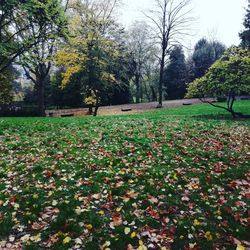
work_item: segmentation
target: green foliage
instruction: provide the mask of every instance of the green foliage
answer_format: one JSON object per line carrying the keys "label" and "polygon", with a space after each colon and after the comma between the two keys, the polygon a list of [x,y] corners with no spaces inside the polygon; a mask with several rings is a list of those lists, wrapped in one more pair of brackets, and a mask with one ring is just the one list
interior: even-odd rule
{"label": "green foliage", "polygon": [[12,83],[13,78],[12,73],[10,70],[6,70],[2,73],[0,73],[0,105],[8,104],[13,100]]}
{"label": "green foliage", "polygon": [[226,96],[228,99],[228,105],[227,110],[233,113],[233,104],[236,96],[245,93],[250,94],[250,53],[248,50],[235,47],[232,47],[225,52],[223,56],[210,67],[207,74],[191,83],[188,88],[188,92],[186,97],[197,97],[201,98],[210,97],[219,97]]}
{"label": "green foliage", "polygon": [[186,89],[186,78],[187,70],[185,62],[185,56],[182,47],[178,46],[177,46],[170,52],[169,61],[170,61],[166,68],[164,75],[164,84],[166,88],[166,98],[169,99],[179,99],[184,97]]}
{"label": "green foliage", "polygon": [[204,38],[200,39],[195,46],[195,49],[192,57],[194,65],[194,78],[198,78],[203,76],[206,73],[209,68],[216,60],[220,58],[220,57],[226,49],[224,45],[219,42],[215,41],[210,42],[208,41]]}
{"label": "green foliage", "polygon": [[225,96],[234,96],[239,95],[243,93],[249,93],[250,89],[250,52],[246,50],[239,48],[233,47],[226,51],[222,57],[211,66],[207,74],[201,78],[198,79],[189,85],[187,97],[207,97],[212,96],[216,97]]}
{"label": "green foliage", "polygon": [[55,35],[65,36],[66,32],[65,28],[67,23],[59,0],[25,0],[21,1],[17,0],[2,0],[0,7],[0,58],[0,72],[7,68],[16,58],[40,42],[45,40],[48,38],[52,39]]}

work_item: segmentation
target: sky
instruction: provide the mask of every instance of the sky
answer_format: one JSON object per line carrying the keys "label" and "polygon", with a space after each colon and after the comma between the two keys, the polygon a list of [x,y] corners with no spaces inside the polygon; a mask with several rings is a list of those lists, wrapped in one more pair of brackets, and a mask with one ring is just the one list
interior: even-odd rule
{"label": "sky", "polygon": [[[200,38],[205,37],[216,39],[222,42],[228,47],[232,45],[238,45],[240,41],[238,35],[240,31],[244,29],[243,22],[244,17],[246,13],[245,9],[247,6],[247,0],[192,0],[192,7],[193,11],[192,14],[196,19],[192,26],[193,32],[193,36],[187,38],[187,42],[186,46],[191,49]],[[145,19],[145,17],[142,12],[147,10],[152,9],[154,0],[123,0],[123,4],[120,11],[119,19],[121,23],[128,27],[135,21]]]}

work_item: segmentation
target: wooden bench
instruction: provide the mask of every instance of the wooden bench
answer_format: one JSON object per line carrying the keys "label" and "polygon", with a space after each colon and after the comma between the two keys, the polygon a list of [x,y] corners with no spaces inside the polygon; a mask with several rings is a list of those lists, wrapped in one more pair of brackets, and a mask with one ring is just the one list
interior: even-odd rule
{"label": "wooden bench", "polygon": [[75,115],[72,113],[68,114],[61,114],[61,117],[73,117]]}
{"label": "wooden bench", "polygon": [[127,112],[132,111],[132,108],[122,108],[121,111],[123,112]]}

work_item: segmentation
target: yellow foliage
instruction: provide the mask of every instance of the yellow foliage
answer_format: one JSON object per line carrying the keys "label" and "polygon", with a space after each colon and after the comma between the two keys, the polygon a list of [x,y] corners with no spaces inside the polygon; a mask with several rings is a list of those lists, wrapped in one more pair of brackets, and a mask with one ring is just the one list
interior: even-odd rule
{"label": "yellow foliage", "polygon": [[205,237],[208,241],[212,241],[213,239],[213,237],[210,231],[208,231],[205,233]]}
{"label": "yellow foliage", "polygon": [[65,239],[64,237],[63,244],[66,244],[70,242],[71,240],[71,238],[67,236]]}
{"label": "yellow foliage", "polygon": [[62,87],[63,87],[67,86],[70,82],[71,77],[75,74],[79,72],[80,72],[81,68],[80,65],[74,65],[76,66],[72,66],[68,67],[65,73],[63,73]]}
{"label": "yellow foliage", "polygon": [[77,64],[77,62],[80,58],[80,54],[77,51],[68,49],[62,49],[62,50],[58,52],[55,58],[55,60],[56,64],[61,65],[63,65],[67,67],[70,66]]}

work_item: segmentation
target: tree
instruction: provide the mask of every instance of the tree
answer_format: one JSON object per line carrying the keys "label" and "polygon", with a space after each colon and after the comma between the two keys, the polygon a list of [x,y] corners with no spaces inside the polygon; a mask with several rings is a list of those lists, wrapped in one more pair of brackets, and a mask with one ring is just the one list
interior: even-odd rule
{"label": "tree", "polygon": [[250,0],[248,0],[248,9],[245,11],[247,11],[244,22],[243,24],[244,24],[245,29],[244,31],[240,33],[240,37],[242,41],[242,44],[241,45],[245,48],[246,48],[250,49]]}
{"label": "tree", "polygon": [[115,74],[114,73],[115,63],[119,57],[119,44],[116,43],[115,38],[113,34],[116,29],[116,26],[111,17],[111,15],[118,1],[105,0],[99,1],[79,1],[79,0],[71,5],[71,11],[74,16],[72,19],[70,28],[73,33],[69,44],[57,53],[57,64],[65,67],[65,72],[63,75],[62,87],[70,84],[71,80],[79,80],[82,84],[82,90],[85,95],[84,101],[87,104],[95,107],[93,115],[96,116],[100,104],[109,98],[118,82]]}
{"label": "tree", "polygon": [[159,99],[159,103],[158,107],[162,107],[163,94],[164,74],[167,56],[172,49],[174,45],[180,44],[183,40],[186,35],[190,34],[189,26],[192,20],[190,16],[191,11],[189,7],[191,0],[155,0],[157,10],[151,10],[149,14],[145,15],[151,20],[157,31],[156,38],[161,49],[160,62],[159,85],[158,89]]}
{"label": "tree", "polygon": [[218,59],[220,58],[226,49],[224,45],[217,41],[211,41],[211,42],[204,38],[203,38],[199,40],[195,46],[194,51],[192,58],[194,63],[194,79],[202,77],[207,71],[212,64]]}
{"label": "tree", "polygon": [[[57,33],[63,33],[62,21],[58,12],[57,13],[59,3],[58,0],[45,0],[47,1],[39,0],[1,0],[0,11],[0,73],[4,72],[16,59],[26,51],[37,45],[40,41],[50,37],[54,33],[51,33],[51,29],[47,29],[50,25],[56,27],[53,30],[57,29]],[[40,25],[45,23],[47,25]],[[33,28],[41,26],[38,28]]]}
{"label": "tree", "polygon": [[[212,65],[207,73],[202,77],[189,84],[188,89],[187,97],[199,97],[204,101],[215,107],[223,109],[231,113],[233,117],[242,116],[242,114],[235,112],[233,106],[237,95],[244,93],[250,93],[250,52],[245,49],[234,47],[232,47],[225,52],[223,56]],[[211,96],[218,97],[227,96],[227,103],[226,107],[218,105],[204,99]]]}
{"label": "tree", "polygon": [[[24,20],[30,28],[26,33],[29,33],[29,37],[34,39],[36,35],[36,30],[46,29],[50,34],[50,36],[41,38],[39,42],[34,46],[30,49],[23,53],[20,57],[19,63],[22,65],[26,73],[26,76],[33,82],[35,89],[37,97],[37,101],[38,111],[41,116],[45,116],[45,89],[48,84],[50,79],[49,74],[51,68],[52,62],[52,58],[57,40],[63,35],[66,36],[67,30],[67,22],[66,18],[64,14],[64,9],[58,0],[46,0],[42,3],[46,6],[46,10],[57,20],[56,25],[43,18],[36,22],[30,19]],[[61,29],[58,32],[58,27]]]}
{"label": "tree", "polygon": [[185,94],[186,88],[186,78],[187,70],[185,62],[185,56],[183,50],[181,46],[175,46],[173,50],[170,52],[169,61],[170,61],[166,68],[165,72],[164,83],[166,90],[167,93],[166,98],[170,99],[174,99],[183,98]]}
{"label": "tree", "polygon": [[128,33],[128,39],[127,43],[128,49],[132,62],[130,66],[132,73],[133,71],[134,79],[133,79],[136,89],[136,103],[139,103],[141,99],[143,93],[142,92],[142,85],[143,75],[145,72],[145,66],[147,62],[151,57],[153,46],[152,42],[150,39],[150,30],[148,26],[145,22],[141,21],[143,22],[137,22],[132,25]]}

